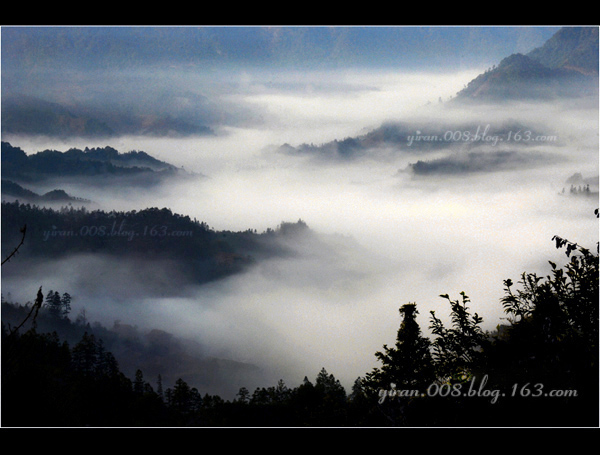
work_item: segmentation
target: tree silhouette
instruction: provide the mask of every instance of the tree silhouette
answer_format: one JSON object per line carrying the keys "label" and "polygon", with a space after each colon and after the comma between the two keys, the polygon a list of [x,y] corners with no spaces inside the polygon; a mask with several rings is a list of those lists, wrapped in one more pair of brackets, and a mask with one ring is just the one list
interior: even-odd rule
{"label": "tree silhouette", "polygon": [[367,383],[372,387],[379,387],[388,388],[393,384],[399,388],[417,388],[425,386],[433,380],[434,374],[432,359],[430,352],[430,340],[422,335],[416,317],[418,313],[416,304],[410,303],[402,306],[399,311],[403,319],[397,334],[395,346],[390,349],[387,345],[383,345],[383,351],[379,351],[374,354],[383,365],[379,368],[375,368],[367,377]]}
{"label": "tree silhouette", "polygon": [[[416,303],[409,303],[402,306],[399,310],[402,321],[397,333],[396,342],[394,347],[383,346],[383,351],[379,351],[374,354],[382,365],[368,373],[362,384],[366,395],[373,403],[377,403],[377,412],[386,418],[388,424],[399,425],[406,423],[408,415],[412,413],[414,408],[420,404],[415,402],[415,397],[418,401],[420,398],[411,395],[410,391],[419,390],[425,390],[435,379],[435,371],[430,349],[431,345],[430,340],[422,335],[416,319],[418,313]],[[354,390],[355,398],[358,391]]]}
{"label": "tree silhouette", "polygon": [[482,348],[486,341],[486,335],[479,325],[484,321],[477,313],[470,315],[468,306],[470,299],[465,293],[461,291],[462,300],[452,300],[447,294],[439,296],[448,300],[451,306],[451,321],[453,325],[449,328],[445,327],[441,319],[437,318],[434,311],[430,311],[431,317],[431,323],[430,328],[435,338],[432,344],[435,363],[438,379],[442,381],[464,381],[470,377],[476,364]]}

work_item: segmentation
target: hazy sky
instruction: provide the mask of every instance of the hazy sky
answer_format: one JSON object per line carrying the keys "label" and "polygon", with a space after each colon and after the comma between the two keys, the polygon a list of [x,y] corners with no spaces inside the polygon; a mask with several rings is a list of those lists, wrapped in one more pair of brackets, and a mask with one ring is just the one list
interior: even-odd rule
{"label": "hazy sky", "polygon": [[515,52],[525,53],[540,45],[560,28],[555,26],[539,27],[507,26],[503,27],[419,26],[400,27],[396,26],[286,26],[156,27],[101,27],[3,27],[3,61],[15,67],[26,68],[34,64],[39,67],[58,68],[62,65],[87,71],[99,69],[129,68],[150,65],[186,65],[211,69],[220,65],[234,65],[297,68],[328,68],[360,66],[379,67],[415,67],[437,65],[454,67],[491,62]]}
{"label": "hazy sky", "polygon": [[[264,122],[271,128],[271,121],[284,122],[290,100],[307,117],[328,108],[325,103],[337,101],[338,110],[331,112],[334,122],[340,110],[363,112],[364,91],[380,90],[385,84],[380,100],[388,104],[366,106],[372,111],[388,110],[401,82],[405,98],[410,91],[411,100],[400,101],[398,108],[427,92],[429,101],[437,101],[440,96],[450,96],[473,76],[514,52],[527,52],[540,45],[556,31],[556,27],[333,27],[3,27],[2,32],[2,97],[7,107],[16,95],[22,103],[26,96],[57,104],[74,114],[106,122],[118,135],[154,132],[145,126],[154,119],[167,118],[186,131],[255,125]],[[463,73],[453,86],[440,86],[440,76],[449,73]],[[437,75],[429,84],[416,86],[422,71]],[[367,111],[363,114],[380,117],[385,113]],[[380,80],[373,80],[373,70],[381,74]],[[306,102],[301,106],[297,95],[302,95]],[[362,77],[366,71],[370,77],[366,82]],[[356,101],[351,109],[347,103]]]}

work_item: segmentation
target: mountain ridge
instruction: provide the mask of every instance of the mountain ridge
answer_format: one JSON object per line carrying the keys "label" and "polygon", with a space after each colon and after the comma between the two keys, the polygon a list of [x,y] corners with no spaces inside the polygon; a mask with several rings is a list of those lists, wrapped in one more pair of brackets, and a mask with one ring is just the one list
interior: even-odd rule
{"label": "mountain ridge", "polygon": [[[494,60],[509,50],[525,52],[548,37],[555,27],[334,27],[234,27],[3,27],[2,32],[2,134],[40,136],[59,138],[114,138],[126,136],[169,137],[203,137],[218,134],[220,127],[238,125],[247,107],[236,104],[227,106],[211,85],[216,82],[218,86],[240,71],[302,71],[350,69],[405,71],[435,70],[440,72],[462,70]],[[181,77],[200,76],[204,79],[213,73],[216,79],[207,86],[202,82],[184,88]],[[175,76],[175,83],[164,84],[165,72]]]}
{"label": "mountain ridge", "polygon": [[564,97],[579,97],[598,93],[598,29],[591,27],[563,27],[543,45],[526,54],[516,53],[508,56],[492,67],[469,82],[463,90],[459,91],[453,101],[470,101],[475,100],[499,102],[520,99],[552,99]]}
{"label": "mountain ridge", "polygon": [[201,123],[193,123],[185,119],[174,117],[166,113],[162,114],[122,113],[111,112],[102,114],[89,109],[85,106],[80,104],[67,105],[60,102],[53,102],[36,96],[16,94],[2,97],[2,134],[31,135],[42,135],[61,138],[77,137],[110,139],[124,135],[146,135],[160,137],[172,136],[209,135],[215,134],[211,128]]}
{"label": "mountain ridge", "polygon": [[169,163],[157,159],[142,151],[131,151],[122,153],[111,147],[78,149],[72,148],[64,152],[48,149],[28,155],[19,147],[3,141],[1,144],[2,178],[21,184],[25,182],[41,182],[53,179],[61,180],[80,177],[92,178],[105,176],[120,178],[124,183],[133,182],[140,178],[144,178],[148,184],[155,183],[166,177],[183,175],[184,171]]}
{"label": "mountain ridge", "polygon": [[8,180],[2,179],[1,185],[2,189],[2,199],[4,200],[5,196],[8,196],[24,202],[35,203],[73,203],[84,204],[91,203],[90,200],[69,195],[67,192],[61,189],[56,189],[40,194],[30,190],[12,181]]}
{"label": "mountain ridge", "polygon": [[586,75],[598,75],[598,27],[580,28],[563,27],[542,46],[535,49],[526,54],[531,58],[550,68],[562,68],[579,72]]}

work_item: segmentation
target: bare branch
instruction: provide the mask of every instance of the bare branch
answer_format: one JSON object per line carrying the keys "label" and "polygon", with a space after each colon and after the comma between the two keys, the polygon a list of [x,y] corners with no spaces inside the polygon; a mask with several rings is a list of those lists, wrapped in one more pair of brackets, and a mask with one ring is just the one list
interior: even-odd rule
{"label": "bare branch", "polygon": [[26,225],[25,225],[19,230],[22,234],[22,238],[20,242],[17,246],[6,259],[3,260],[1,264],[2,265],[11,259],[17,253],[19,249],[23,244],[25,239],[26,231]]}

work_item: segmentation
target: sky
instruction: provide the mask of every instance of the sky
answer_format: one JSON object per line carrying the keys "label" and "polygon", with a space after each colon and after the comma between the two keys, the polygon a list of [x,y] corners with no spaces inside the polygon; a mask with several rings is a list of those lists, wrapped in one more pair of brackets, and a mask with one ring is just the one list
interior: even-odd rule
{"label": "sky", "polygon": [[[193,297],[158,299],[150,297],[125,304],[107,293],[92,307],[93,292],[82,283],[116,268],[97,257],[43,265],[31,272],[54,288],[67,288],[89,315],[109,325],[116,319],[146,327],[157,327],[201,342],[211,354],[271,367],[270,386],[283,377],[291,386],[325,368],[350,388],[354,380],[376,366],[374,352],[393,343],[400,323],[398,308],[408,302],[417,303],[421,328],[426,333],[431,309],[443,319],[450,310],[440,294],[458,298],[462,290],[472,298],[472,309],[484,317],[485,328],[493,330],[504,316],[499,300],[505,278],[517,282],[522,271],[549,273],[548,260],[565,263],[564,252],[555,250],[552,237],[557,234],[592,247],[597,240],[596,202],[558,196],[570,176],[579,171],[586,179],[598,176],[598,101],[541,103],[519,102],[498,106],[455,107],[448,101],[471,80],[505,56],[539,46],[556,31],[556,27],[313,28],[122,29],[15,29],[2,27],[2,97],[27,94],[120,124],[137,125],[136,120],[165,115],[211,129],[212,134],[155,134],[150,130],[123,129],[113,138],[60,138],[3,133],[3,139],[31,154],[47,148],[59,150],[109,145],[120,151],[139,150],[209,178],[170,184],[133,193],[114,187],[99,191],[80,181],[62,185],[67,192],[96,201],[102,209],[133,210],[157,205],[204,221],[217,230],[265,230],[301,218],[339,252],[333,257],[311,244],[301,244],[301,255],[293,260],[270,260],[242,275],[194,290]],[[405,146],[401,152],[377,149],[355,160],[326,160],[318,156],[280,153],[280,145],[322,144],[368,133],[388,122],[401,122],[422,136],[442,125],[454,124],[453,133],[474,125],[496,127],[508,120],[538,127],[547,139],[533,144],[477,144],[476,150],[493,159],[508,151],[526,159],[527,167],[486,165],[478,172],[416,177],[406,170],[419,159],[440,164],[463,157],[452,148],[425,152]],[[120,278],[107,280],[109,290],[117,294],[132,272],[120,267]],[[23,289],[33,291],[36,281]]]}

